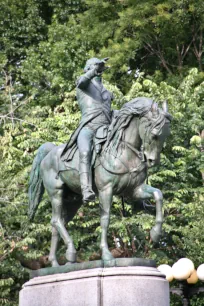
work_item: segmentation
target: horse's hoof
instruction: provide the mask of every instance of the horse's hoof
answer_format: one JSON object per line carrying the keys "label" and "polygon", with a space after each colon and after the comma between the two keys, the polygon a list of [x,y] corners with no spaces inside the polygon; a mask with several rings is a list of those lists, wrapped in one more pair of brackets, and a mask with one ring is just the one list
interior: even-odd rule
{"label": "horse's hoof", "polygon": [[102,251],[102,260],[104,261],[108,261],[115,260],[115,259],[109,250],[106,250]]}
{"label": "horse's hoof", "polygon": [[76,252],[69,252],[67,249],[66,254],[66,258],[68,262],[75,263],[76,261]]}
{"label": "horse's hoof", "polygon": [[52,263],[52,267],[59,267],[59,265],[57,261],[58,260],[53,260],[55,261],[52,261],[51,265]]}
{"label": "horse's hoof", "polygon": [[58,267],[59,265],[57,260],[55,256],[50,256],[49,255],[48,260],[52,267]]}
{"label": "horse's hoof", "polygon": [[154,228],[155,227],[153,227],[150,232],[150,236],[152,241],[156,243],[158,243],[159,242],[161,238],[161,234],[157,232]]}

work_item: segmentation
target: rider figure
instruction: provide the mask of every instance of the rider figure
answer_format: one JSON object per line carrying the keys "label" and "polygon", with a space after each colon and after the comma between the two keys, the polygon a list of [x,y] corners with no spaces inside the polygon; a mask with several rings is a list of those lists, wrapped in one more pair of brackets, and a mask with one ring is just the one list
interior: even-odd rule
{"label": "rider figure", "polygon": [[77,80],[77,86],[76,90],[77,94],[77,98],[82,116],[79,126],[70,139],[62,154],[62,160],[70,160],[73,156],[73,145],[77,143],[77,146],[79,150],[79,169],[81,186],[84,202],[95,201],[95,194],[92,189],[92,179],[91,162],[93,146],[93,139],[98,129],[104,125],[110,125],[111,121],[111,101],[113,98],[113,94],[107,90],[105,88],[102,83],[102,74],[107,68],[105,64],[108,58],[101,60],[95,58],[91,58],[86,63],[84,70],[85,73]]}

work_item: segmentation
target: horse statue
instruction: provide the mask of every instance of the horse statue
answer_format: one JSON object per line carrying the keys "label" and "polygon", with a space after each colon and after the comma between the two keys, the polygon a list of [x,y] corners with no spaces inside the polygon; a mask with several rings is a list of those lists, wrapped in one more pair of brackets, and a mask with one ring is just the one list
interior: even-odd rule
{"label": "horse statue", "polygon": [[[154,101],[148,98],[140,97],[134,99],[127,103],[119,110],[117,115],[110,125],[107,138],[100,154],[95,154],[95,159],[93,165],[93,188],[99,198],[100,206],[101,240],[100,246],[102,253],[102,260],[105,261],[115,260],[108,248],[107,235],[110,219],[111,206],[113,195],[122,196],[129,201],[142,200],[154,198],[156,205],[156,222],[150,232],[150,236],[153,242],[158,242],[161,236],[162,230],[163,214],[162,210],[163,198],[160,190],[144,183],[147,177],[147,168],[158,164],[160,159],[160,155],[164,142],[170,131],[171,116],[168,112],[167,102],[163,103],[162,109],[158,107]],[[78,169],[79,157],[75,152],[71,167],[65,167],[64,163],[61,159],[61,155],[65,145],[57,146],[51,143],[45,143],[39,148],[32,167],[29,186],[29,216],[32,220],[40,202],[45,188],[49,196],[52,206],[52,233],[51,246],[49,259],[53,267],[58,265],[56,254],[59,237],[60,235],[67,247],[66,254],[66,258],[68,262],[72,263],[76,261],[76,251],[72,239],[65,227],[65,222],[72,220],[80,207],[83,203],[82,198],[79,173]],[[67,212],[64,217],[65,210]]]}

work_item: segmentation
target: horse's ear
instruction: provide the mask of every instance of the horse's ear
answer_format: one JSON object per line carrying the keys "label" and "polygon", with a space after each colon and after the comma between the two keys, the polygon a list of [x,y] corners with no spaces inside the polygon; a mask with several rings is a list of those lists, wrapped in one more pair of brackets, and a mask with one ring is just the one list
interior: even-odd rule
{"label": "horse's ear", "polygon": [[168,105],[167,100],[165,100],[162,105],[163,110],[164,112],[168,112]]}
{"label": "horse's ear", "polygon": [[158,111],[158,107],[157,103],[154,102],[152,106],[152,115],[155,119],[158,115],[160,113]]}

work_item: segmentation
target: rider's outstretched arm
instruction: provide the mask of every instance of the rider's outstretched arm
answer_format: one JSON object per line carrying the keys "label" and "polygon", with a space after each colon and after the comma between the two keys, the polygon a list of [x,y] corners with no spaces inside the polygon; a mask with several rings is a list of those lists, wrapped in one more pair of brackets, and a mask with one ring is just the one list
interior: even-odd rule
{"label": "rider's outstretched arm", "polygon": [[76,84],[78,88],[83,89],[85,89],[89,84],[92,78],[95,78],[93,77],[97,76],[96,68],[92,69],[87,72],[83,75],[77,80],[77,84]]}

